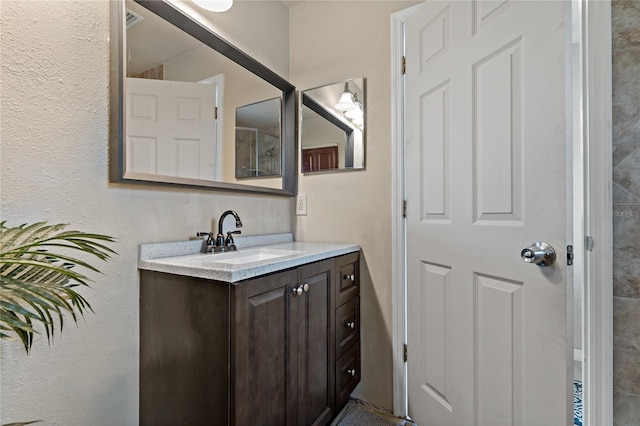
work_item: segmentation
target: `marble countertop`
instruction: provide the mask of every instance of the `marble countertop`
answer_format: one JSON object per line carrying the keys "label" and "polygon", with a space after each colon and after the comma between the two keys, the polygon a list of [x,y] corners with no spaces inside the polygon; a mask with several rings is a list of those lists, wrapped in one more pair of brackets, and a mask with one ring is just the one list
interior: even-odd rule
{"label": "marble countertop", "polygon": [[236,238],[237,252],[217,253],[200,253],[203,241],[197,240],[171,243],[145,244],[141,245],[139,250],[138,269],[147,270],[235,283],[244,280],[345,254],[360,251],[358,244],[345,244],[300,242],[292,241],[292,234],[275,234],[277,235]]}

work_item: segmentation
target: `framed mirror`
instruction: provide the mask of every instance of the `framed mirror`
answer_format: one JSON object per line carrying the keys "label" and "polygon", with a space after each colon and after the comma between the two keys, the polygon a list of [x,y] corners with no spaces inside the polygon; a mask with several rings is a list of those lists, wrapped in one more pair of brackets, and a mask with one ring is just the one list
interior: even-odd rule
{"label": "framed mirror", "polygon": [[[150,0],[119,0],[110,2],[111,30],[110,182],[174,186],[292,196],[296,191],[296,160],[295,88],[287,81],[216,34],[210,29],[168,1]],[[252,127],[261,112],[257,105],[268,105],[271,116],[270,140],[261,139],[259,161],[263,161],[257,169],[268,169],[266,174],[246,179],[236,173],[236,128]]]}
{"label": "framed mirror", "polygon": [[300,93],[299,134],[301,153],[301,172],[308,173],[359,170],[365,169],[365,161],[366,95],[366,79],[362,77],[302,91]]}

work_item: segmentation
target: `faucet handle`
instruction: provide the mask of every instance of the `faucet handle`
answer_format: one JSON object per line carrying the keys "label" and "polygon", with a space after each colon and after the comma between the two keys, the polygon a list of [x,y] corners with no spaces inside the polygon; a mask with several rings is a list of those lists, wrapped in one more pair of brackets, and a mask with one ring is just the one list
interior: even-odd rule
{"label": "faucet handle", "polygon": [[213,233],[211,232],[197,232],[196,235],[197,237],[201,237],[205,236],[207,237],[206,244],[208,245],[212,245],[213,243]]}
{"label": "faucet handle", "polygon": [[241,234],[241,231],[239,230],[234,230],[236,231],[231,231],[227,232],[227,236],[225,242],[225,246],[228,246],[235,245],[234,240],[232,236],[232,234]]}

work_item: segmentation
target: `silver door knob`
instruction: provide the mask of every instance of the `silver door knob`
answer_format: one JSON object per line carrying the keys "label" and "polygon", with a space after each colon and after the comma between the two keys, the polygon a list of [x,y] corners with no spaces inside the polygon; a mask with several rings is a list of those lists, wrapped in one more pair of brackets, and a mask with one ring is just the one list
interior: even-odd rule
{"label": "silver door knob", "polygon": [[351,321],[352,322],[346,322],[345,321],[344,326],[352,329],[355,329],[355,322]]}
{"label": "silver door knob", "polygon": [[538,241],[521,251],[521,257],[524,262],[528,263],[532,263],[542,267],[551,266],[555,261],[556,257],[556,253],[553,247],[549,244],[542,241]]}
{"label": "silver door knob", "polygon": [[354,369],[348,369],[346,372],[347,374],[352,376],[352,377],[356,375],[356,370]]}
{"label": "silver door knob", "polygon": [[349,274],[345,274],[343,277],[343,279],[353,281],[351,282],[355,281],[355,275],[353,274],[347,275]]}

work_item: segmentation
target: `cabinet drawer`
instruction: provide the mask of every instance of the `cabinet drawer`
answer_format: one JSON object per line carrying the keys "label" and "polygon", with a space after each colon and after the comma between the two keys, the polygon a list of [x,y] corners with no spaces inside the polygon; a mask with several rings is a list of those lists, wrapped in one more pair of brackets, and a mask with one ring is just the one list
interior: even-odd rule
{"label": "cabinet drawer", "polygon": [[360,333],[359,296],[357,296],[343,305],[336,310],[336,357],[339,357],[345,353],[353,343],[359,340]]}
{"label": "cabinet drawer", "polygon": [[359,253],[353,253],[340,257],[336,261],[336,269],[338,275],[336,281],[336,306],[340,306],[354,297],[359,294]]}
{"label": "cabinet drawer", "polygon": [[344,355],[337,360],[336,365],[336,383],[337,413],[345,405],[351,392],[352,392],[360,381],[361,376],[360,363],[360,345],[358,341],[348,349]]}

